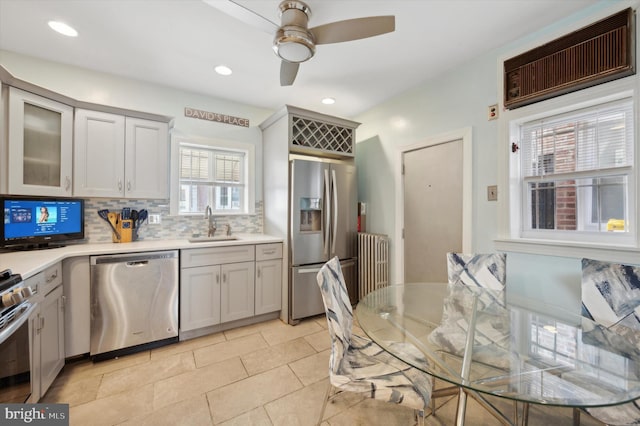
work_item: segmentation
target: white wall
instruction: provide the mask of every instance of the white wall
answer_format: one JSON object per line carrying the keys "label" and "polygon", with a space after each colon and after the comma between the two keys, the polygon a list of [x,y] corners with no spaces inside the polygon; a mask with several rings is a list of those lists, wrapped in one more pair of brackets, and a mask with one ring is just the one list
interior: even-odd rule
{"label": "white wall", "polygon": [[[498,155],[500,147],[498,121],[487,121],[487,106],[502,103],[498,93],[499,58],[549,34],[557,34],[569,23],[578,21],[615,3],[626,4],[630,2],[605,1],[581,12],[572,17],[511,44],[482,55],[442,75],[389,100],[353,119],[362,123],[357,132],[356,162],[358,167],[359,189],[359,200],[367,203],[367,232],[390,234],[392,251],[403,242],[400,236],[395,234],[396,221],[403,219],[395,217],[396,183],[400,178],[396,157],[400,147],[415,144],[434,136],[467,127],[472,127],[473,163],[473,199],[472,248],[474,252],[490,252],[495,250],[494,239],[498,238],[498,203],[486,200],[487,186],[499,184],[498,169],[506,166],[498,161],[506,156]],[[507,293],[510,298],[538,299],[541,304],[556,304],[572,310],[579,310],[580,288],[580,260],[575,258],[507,253]],[[402,267],[391,263],[391,281],[399,279]],[[498,196],[507,189],[499,186]]]}
{"label": "white wall", "polygon": [[[496,61],[495,54],[483,56],[460,67],[433,82],[428,82],[357,117],[362,124],[357,131],[356,161],[359,172],[359,200],[367,203],[367,231],[390,234],[393,247],[403,242],[394,232],[395,221],[403,219],[395,217],[395,183],[400,177],[397,168],[397,153],[400,147],[415,144],[433,136],[472,126],[473,154],[473,224],[473,250],[478,251],[492,251],[496,227],[496,203],[486,201],[486,186],[497,184],[497,121],[487,121],[487,106],[497,103]],[[392,275],[400,269],[393,264]]]}

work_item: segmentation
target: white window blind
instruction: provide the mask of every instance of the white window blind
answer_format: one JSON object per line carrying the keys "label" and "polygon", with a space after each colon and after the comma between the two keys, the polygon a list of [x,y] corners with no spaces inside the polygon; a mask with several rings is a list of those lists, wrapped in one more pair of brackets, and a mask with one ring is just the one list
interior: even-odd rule
{"label": "white window blind", "polygon": [[520,168],[520,177],[522,185],[522,227],[521,236],[529,238],[560,239],[574,239],[579,233],[582,240],[589,241],[588,233],[610,234],[619,233],[629,235],[635,215],[632,208],[634,181],[634,122],[632,97],[619,100],[525,122],[519,126]]}
{"label": "white window blind", "polygon": [[626,99],[544,119],[525,123],[521,128],[522,169],[523,177],[547,177],[552,179],[560,175],[619,168],[633,165],[633,111],[631,99]]}
{"label": "white window blind", "polygon": [[216,212],[238,212],[246,210],[245,181],[246,153],[241,151],[226,151],[214,148],[204,147],[197,147],[184,144],[180,146],[179,165],[180,187],[181,198],[179,210],[182,213],[190,213],[203,212],[208,205]]}

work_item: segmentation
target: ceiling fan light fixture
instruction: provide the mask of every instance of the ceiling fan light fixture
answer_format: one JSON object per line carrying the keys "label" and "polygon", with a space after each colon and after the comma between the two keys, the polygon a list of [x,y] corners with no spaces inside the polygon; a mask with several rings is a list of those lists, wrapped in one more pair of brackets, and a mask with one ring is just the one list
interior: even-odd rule
{"label": "ceiling fan light fixture", "polygon": [[314,56],[315,52],[315,45],[313,39],[307,31],[303,31],[297,28],[288,28],[284,27],[277,31],[274,40],[273,49],[277,56],[286,61],[296,63],[304,62]]}

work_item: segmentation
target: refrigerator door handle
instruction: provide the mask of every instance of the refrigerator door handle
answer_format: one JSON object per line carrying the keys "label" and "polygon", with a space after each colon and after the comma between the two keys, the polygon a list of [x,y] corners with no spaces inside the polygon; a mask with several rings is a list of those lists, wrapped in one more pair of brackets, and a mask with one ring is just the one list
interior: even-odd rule
{"label": "refrigerator door handle", "polygon": [[325,203],[324,220],[325,218],[323,237],[323,252],[325,256],[329,256],[329,240],[331,224],[331,218],[330,214],[331,210],[331,205],[330,194],[331,190],[330,188],[329,173],[328,169],[324,169],[324,183]]}
{"label": "refrigerator door handle", "polygon": [[345,268],[343,267],[355,266],[356,264],[356,260],[345,260],[340,262],[341,266],[341,267]]}
{"label": "refrigerator door handle", "polygon": [[300,274],[315,273],[317,274],[320,271],[321,267],[316,267],[318,268],[303,268],[298,270],[299,275]]}
{"label": "refrigerator door handle", "polygon": [[336,171],[332,168],[332,181],[333,209],[333,216],[332,229],[333,231],[331,249],[331,256],[335,253],[336,240],[337,240],[338,209],[339,205],[338,200],[338,189],[337,184]]}

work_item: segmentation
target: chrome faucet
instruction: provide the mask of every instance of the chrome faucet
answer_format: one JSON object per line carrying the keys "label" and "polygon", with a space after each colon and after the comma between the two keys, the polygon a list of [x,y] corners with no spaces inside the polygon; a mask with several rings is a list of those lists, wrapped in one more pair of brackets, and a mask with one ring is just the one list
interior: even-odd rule
{"label": "chrome faucet", "polygon": [[216,229],[216,225],[215,220],[213,216],[211,207],[208,204],[205,209],[205,219],[208,219],[208,237],[212,237],[215,235]]}
{"label": "chrome faucet", "polygon": [[226,236],[230,236],[231,234],[231,228],[230,224],[225,224],[225,232]]}

